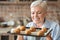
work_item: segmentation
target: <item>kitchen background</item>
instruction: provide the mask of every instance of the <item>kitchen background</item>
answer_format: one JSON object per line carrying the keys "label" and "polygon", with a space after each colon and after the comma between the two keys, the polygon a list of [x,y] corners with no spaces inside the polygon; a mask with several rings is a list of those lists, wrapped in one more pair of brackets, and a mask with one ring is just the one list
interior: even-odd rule
{"label": "kitchen background", "polygon": [[[8,31],[8,28],[9,28],[10,31],[11,27],[16,27],[17,25],[25,25],[32,20],[30,19],[30,4],[31,4],[31,2],[33,2],[34,0],[0,0],[0,32],[5,32]],[[47,9],[48,16],[46,16],[48,20],[52,20],[58,22],[60,24],[60,18],[59,17],[60,17],[60,0],[49,0],[47,2],[48,3],[48,7],[47,7],[48,9]],[[0,40],[16,40],[16,36],[15,35],[6,34],[6,33],[5,34],[2,34],[0,35]],[[8,21],[8,25],[6,25]],[[8,26],[11,26],[11,27],[8,27]],[[11,24],[11,23],[13,23]],[[1,23],[2,23],[2,24]],[[6,26],[7,26],[7,27]]]}

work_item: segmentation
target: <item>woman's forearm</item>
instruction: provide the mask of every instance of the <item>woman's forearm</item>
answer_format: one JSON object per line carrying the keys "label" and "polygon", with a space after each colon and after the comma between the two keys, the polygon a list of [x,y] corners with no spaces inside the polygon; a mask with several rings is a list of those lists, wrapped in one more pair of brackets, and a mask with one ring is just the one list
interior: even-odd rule
{"label": "woman's forearm", "polygon": [[46,40],[52,40],[52,37],[46,37]]}
{"label": "woman's forearm", "polygon": [[24,40],[23,37],[24,36],[18,35],[17,38],[17,40]]}
{"label": "woman's forearm", "polygon": [[46,36],[46,40],[53,40],[51,36],[51,34],[50,34]]}

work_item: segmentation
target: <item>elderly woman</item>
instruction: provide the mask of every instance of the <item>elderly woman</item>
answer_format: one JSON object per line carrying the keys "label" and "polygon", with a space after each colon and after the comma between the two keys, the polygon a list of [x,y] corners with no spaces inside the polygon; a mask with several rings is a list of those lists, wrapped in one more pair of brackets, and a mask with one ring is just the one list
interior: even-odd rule
{"label": "elderly woman", "polygon": [[26,27],[30,27],[33,26],[39,28],[45,27],[48,28],[52,28],[53,29],[50,34],[45,37],[37,37],[29,36],[25,36],[23,37],[19,35],[17,38],[17,40],[60,40],[60,36],[59,38],[60,34],[60,31],[59,33],[60,29],[59,25],[55,22],[48,20],[46,20],[47,12],[47,2],[46,1],[38,0],[40,1],[35,1],[31,4],[30,9],[31,7],[31,17],[33,22],[28,23],[26,26]]}

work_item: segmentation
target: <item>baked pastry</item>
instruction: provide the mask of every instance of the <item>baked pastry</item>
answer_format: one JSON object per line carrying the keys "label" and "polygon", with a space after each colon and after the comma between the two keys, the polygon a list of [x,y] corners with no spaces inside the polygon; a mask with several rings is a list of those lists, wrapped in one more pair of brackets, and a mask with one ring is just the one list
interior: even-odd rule
{"label": "baked pastry", "polygon": [[20,34],[20,30],[21,29],[15,28],[11,30],[11,33],[15,33]]}
{"label": "baked pastry", "polygon": [[47,28],[43,27],[42,30],[42,31],[47,32]]}
{"label": "baked pastry", "polygon": [[36,30],[36,28],[34,27],[30,27],[30,31],[32,32],[35,32]]}
{"label": "baked pastry", "polygon": [[25,26],[20,26],[20,30],[23,31],[26,29]]}
{"label": "baked pastry", "polygon": [[14,33],[14,29],[15,31],[14,27],[13,30],[12,28],[10,32],[13,33]]}
{"label": "baked pastry", "polygon": [[20,34],[20,29],[17,28],[13,31],[16,33]]}
{"label": "baked pastry", "polygon": [[17,28],[20,28],[20,25],[18,25]]}
{"label": "baked pastry", "polygon": [[28,29],[26,29],[25,32],[25,34],[31,34],[31,31]]}
{"label": "baked pastry", "polygon": [[41,30],[37,32],[37,36],[43,36],[44,35],[44,31]]}

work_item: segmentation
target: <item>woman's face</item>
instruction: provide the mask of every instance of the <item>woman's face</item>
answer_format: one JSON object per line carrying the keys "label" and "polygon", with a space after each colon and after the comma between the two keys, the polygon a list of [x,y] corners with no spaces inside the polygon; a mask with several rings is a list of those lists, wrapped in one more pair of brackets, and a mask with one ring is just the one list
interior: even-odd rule
{"label": "woman's face", "polygon": [[39,6],[35,7],[31,7],[31,17],[33,21],[33,22],[37,24],[38,23],[42,23],[43,22],[46,15],[46,11],[43,11],[45,10],[41,7],[37,7]]}

